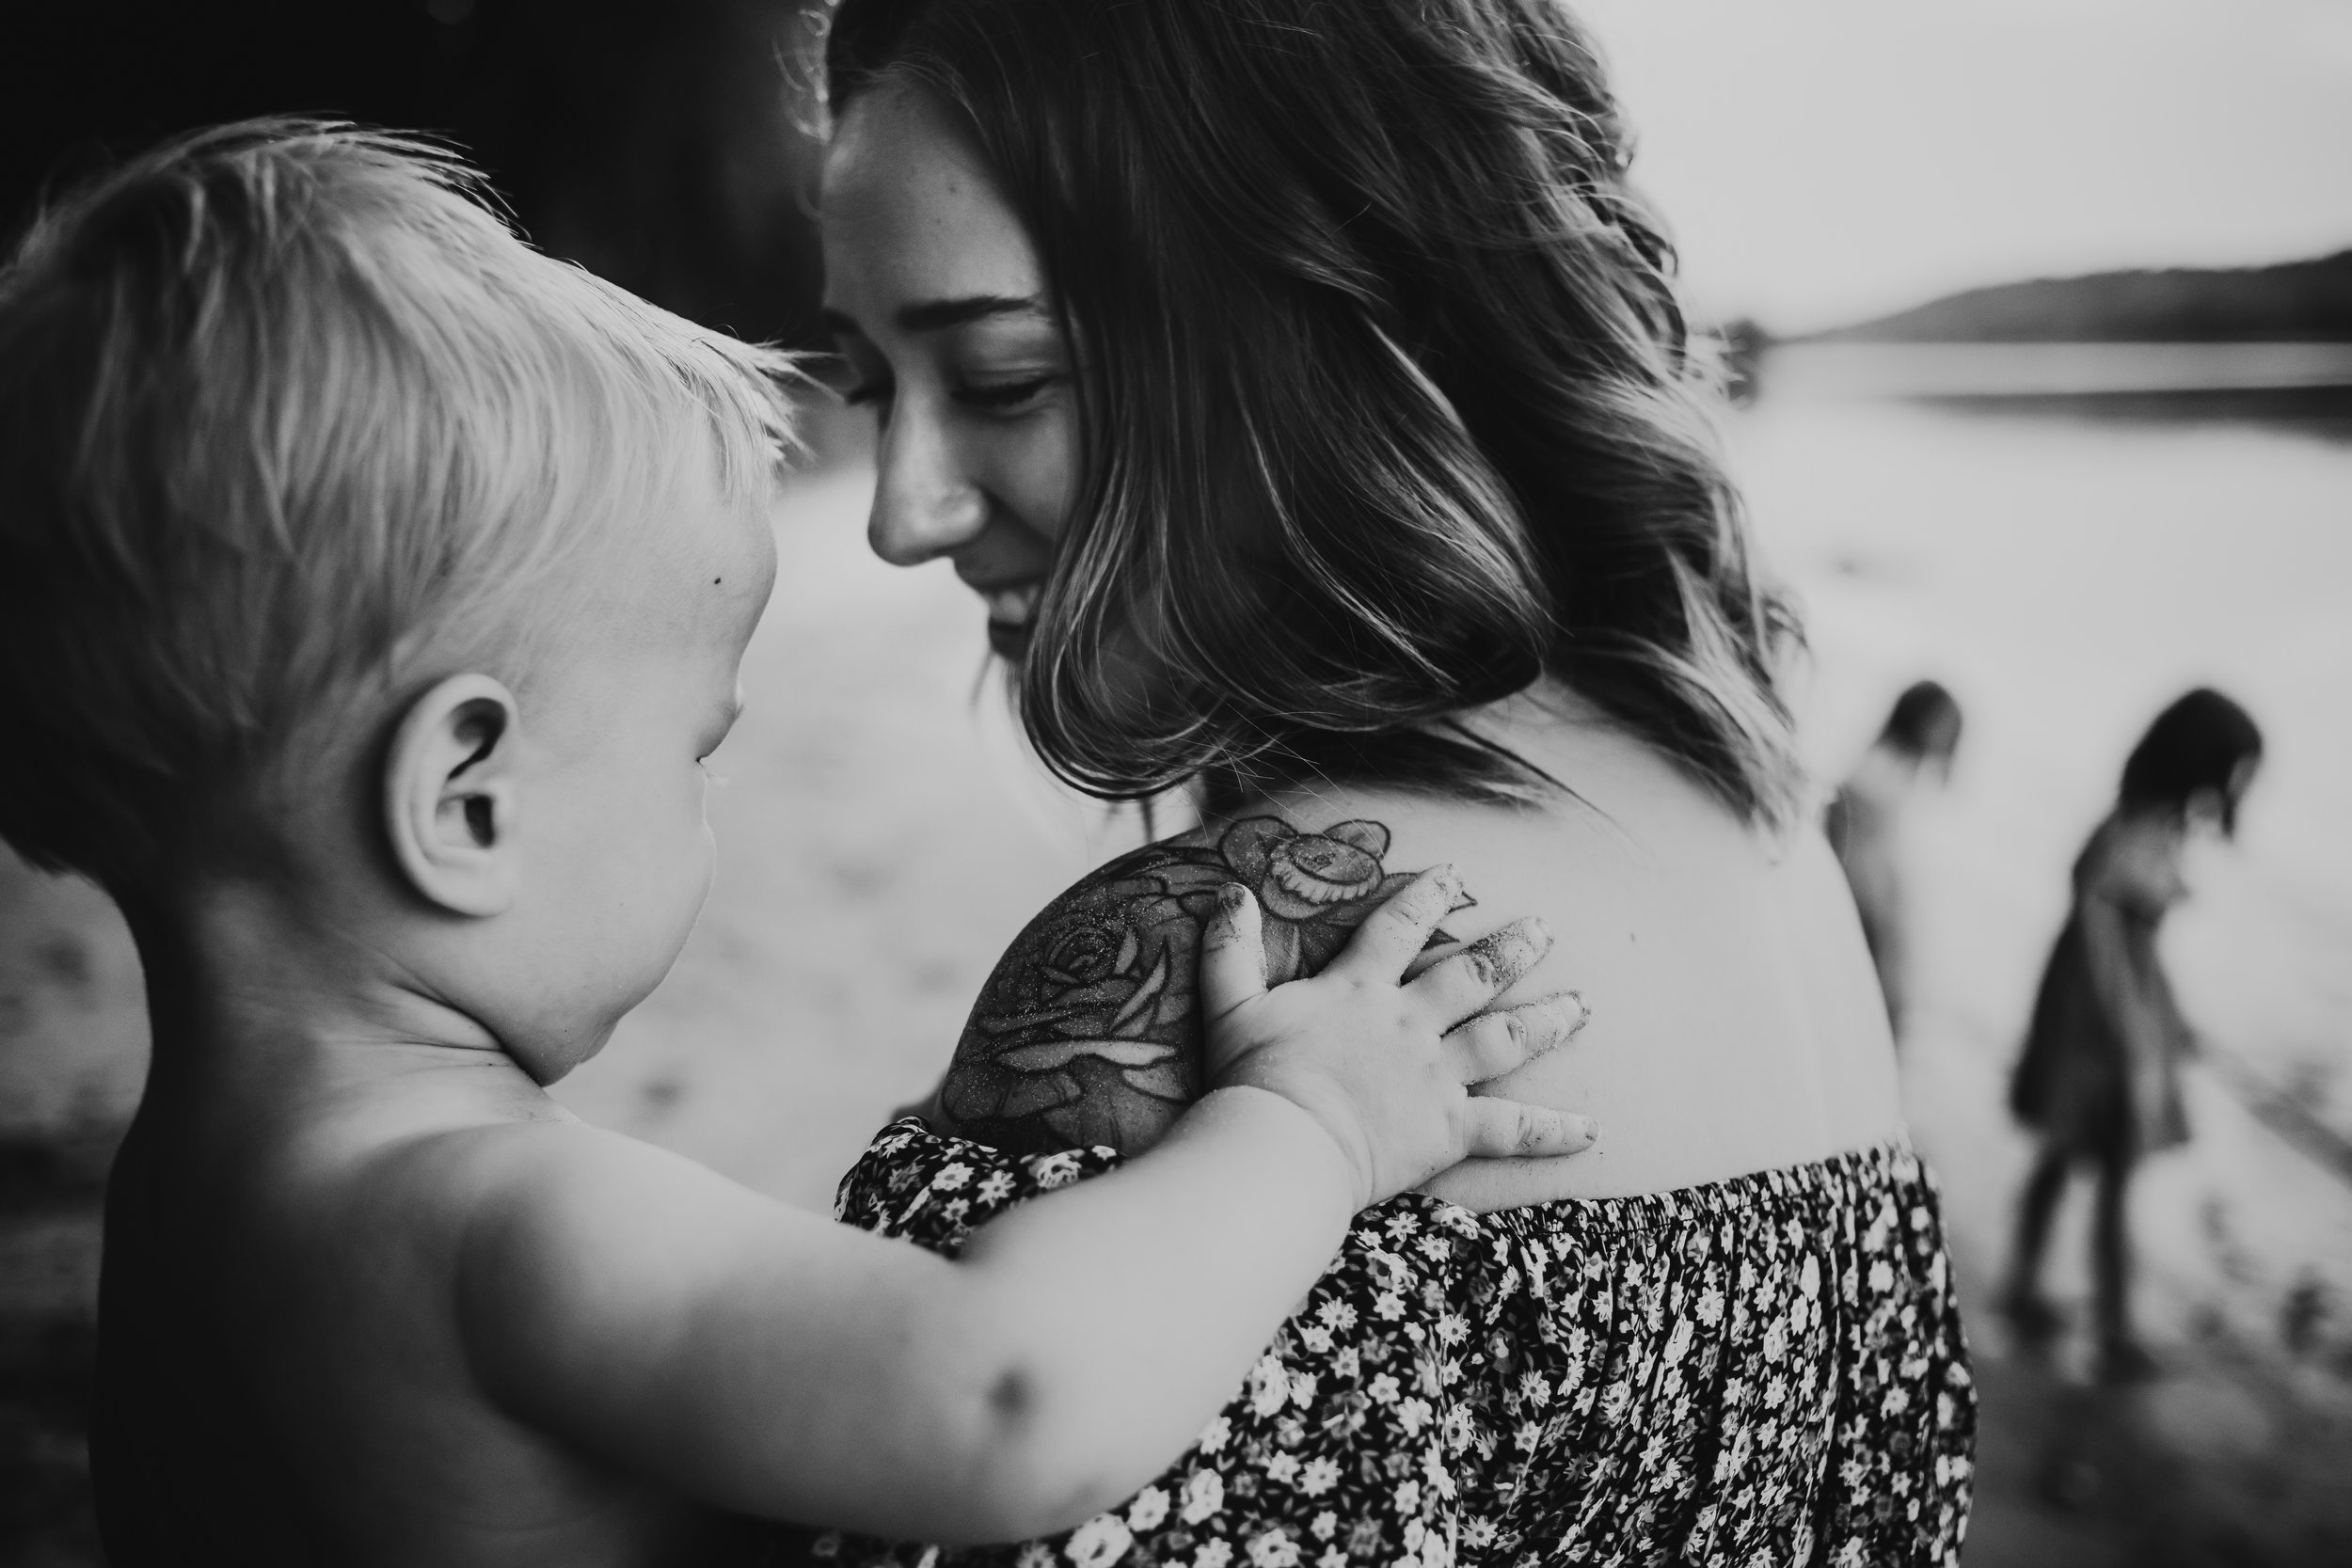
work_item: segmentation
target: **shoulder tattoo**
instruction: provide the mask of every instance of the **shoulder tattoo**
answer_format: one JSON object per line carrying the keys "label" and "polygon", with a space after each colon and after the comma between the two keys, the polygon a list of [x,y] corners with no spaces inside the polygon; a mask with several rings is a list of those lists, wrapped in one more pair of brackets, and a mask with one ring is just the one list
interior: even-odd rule
{"label": "shoulder tattoo", "polygon": [[[1262,904],[1265,974],[1270,986],[1321,971],[1367,914],[1416,874],[1387,869],[1390,829],[1360,818],[1306,833],[1278,816],[1262,815],[1149,846],[1103,866],[1054,902],[1024,929],[992,974],[962,1032],[940,1101],[942,1116],[956,1133],[1020,1154],[1104,1145],[1130,1154],[1152,1146],[1203,1088],[1195,968],[1200,934],[1226,880],[1248,885]],[[1432,945],[1454,941],[1440,930]]]}

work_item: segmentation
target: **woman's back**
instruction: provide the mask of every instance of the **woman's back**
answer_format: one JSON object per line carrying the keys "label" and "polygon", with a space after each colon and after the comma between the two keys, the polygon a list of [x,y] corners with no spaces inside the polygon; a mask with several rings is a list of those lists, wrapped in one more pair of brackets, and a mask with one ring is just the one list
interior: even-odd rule
{"label": "woman's back", "polygon": [[1528,914],[1542,917],[1558,938],[1549,957],[1504,998],[1514,1004],[1571,988],[1584,998],[1591,1022],[1576,1040],[1498,1082],[1513,1097],[1594,1116],[1603,1129],[1597,1148],[1558,1161],[1476,1162],[1438,1178],[1431,1193],[1474,1210],[1673,1191],[1899,1141],[1903,1135],[1885,1019],[1846,884],[1827,846],[1809,827],[1782,834],[1742,824],[1695,782],[1554,684],[1476,714],[1473,727],[1565,786],[1523,806],[1474,801],[1456,795],[1346,785],[1288,791],[1107,864],[1048,906],[1011,944],[975,1006],[938,1101],[943,1128],[1018,1154],[1103,1146],[1131,1156],[1154,1142],[1198,1088],[1201,1025],[1187,981],[1196,936],[1221,882],[1246,883],[1263,904],[1270,982],[1319,970],[1382,893],[1427,864],[1453,863],[1473,899],[1440,934],[1470,939]]}
{"label": "woman's back", "polygon": [[[1108,1168],[1149,1143],[1192,1085],[1200,1022],[1187,978],[1198,924],[1224,881],[1251,885],[1263,909],[1269,979],[1321,968],[1366,910],[1413,869],[1452,861],[1478,899],[1447,923],[1466,938],[1533,911],[1560,940],[1518,990],[1581,990],[1594,1020],[1581,1037],[1514,1075],[1512,1093],[1598,1116],[1603,1144],[1527,1174],[1468,1166],[1359,1217],[1344,1248],[1223,1414],[1152,1488],[1063,1539],[955,1554],[975,1568],[1061,1559],[1104,1568],[1127,1557],[1214,1568],[1407,1560],[1422,1564],[1793,1560],[1951,1563],[1965,1514],[1974,1402],[1931,1180],[1903,1145],[1885,1023],[1844,882],[1825,844],[1809,831],[1776,843],[1566,693],[1554,689],[1478,713],[1473,726],[1575,792],[1525,809],[1373,788],[1287,792],[1104,867],[1050,906],[1015,941],[977,1004],[941,1096],[939,1130],[904,1120],[886,1130],[842,1183],[842,1218],[948,1252],[1003,1205]],[[923,1545],[802,1536],[786,1552],[850,1568],[905,1568],[936,1560]]]}
{"label": "woman's back", "polygon": [[[1480,900],[1448,924],[1470,937],[1527,911],[1544,916],[1558,944],[1518,989],[1527,999],[1573,985],[1593,1010],[1584,1035],[1509,1079],[1513,1094],[1597,1115],[1605,1132],[1596,1149],[1524,1172],[1468,1165],[1359,1218],[1346,1245],[1223,1413],[1152,1487],[1064,1538],[949,1554],[968,1568],[1159,1561],[1224,1568],[1403,1561],[1429,1568],[1675,1560],[1954,1563],[1968,1502],[1974,1402],[1931,1181],[1902,1144],[1889,1041],[1857,926],[1834,858],[1809,829],[1778,846],[1562,692],[1483,713],[1477,728],[1575,789],[1576,797],[1520,810],[1384,790],[1289,791],[1204,831],[1117,861],[1046,911],[1014,944],[977,1006],[941,1100],[969,1133],[1030,1148],[1023,1156],[902,1121],[884,1132],[842,1184],[842,1218],[948,1252],[1002,1205],[1108,1168],[1151,1137],[1154,1105],[1185,1080],[1189,907],[1227,879],[1249,882],[1264,906],[1271,978],[1321,967],[1346,925],[1405,871],[1451,860]],[[781,1555],[843,1568],[917,1568],[943,1560],[923,1544],[795,1535]]]}
{"label": "woman's back", "polygon": [[841,1184],[841,1218],[948,1253],[1003,1206],[1107,1169],[1152,1138],[1156,1106],[1183,1089],[1196,1021],[1184,979],[1197,905],[1226,880],[1248,881],[1264,906],[1271,978],[1321,967],[1349,923],[1404,872],[1451,860],[1481,901],[1448,923],[1465,937],[1534,911],[1559,938],[1519,992],[1580,988],[1593,1010],[1584,1035],[1513,1076],[1512,1093],[1598,1116],[1600,1146],[1525,1173],[1467,1165],[1358,1218],[1344,1247],[1223,1413],[1152,1487],[1064,1537],[946,1553],[922,1544],[788,1533],[777,1559],[839,1568],[1032,1568],[1039,1562],[1266,1568],[1787,1561],[1948,1567],[1957,1560],[1970,1489],[1975,1403],[1931,1180],[1902,1144],[1890,1046],[1855,919],[1829,848],[1808,829],[1776,847],[1645,749],[1557,692],[1482,714],[1479,729],[1574,788],[1578,797],[1518,810],[1377,789],[1295,791],[1106,867],[1045,911],[1016,941],[975,1007],[941,1104],[977,1142],[901,1121],[883,1132]]}
{"label": "woman's back", "polygon": [[1585,998],[1592,1020],[1575,1040],[1498,1085],[1512,1096],[1595,1116],[1601,1141],[1582,1155],[1515,1168],[1484,1161],[1445,1175],[1430,1190],[1478,1211],[1557,1198],[1656,1193],[1809,1162],[1901,1138],[1902,1127],[1884,1014],[1845,883],[1826,845],[1808,825],[1781,837],[1740,823],[1706,791],[1563,689],[1490,708],[1477,727],[1576,792],[1523,810],[1385,790],[1334,789],[1285,793],[1268,806],[1305,830],[1353,817],[1379,821],[1391,832],[1391,868],[1454,862],[1480,906],[1459,917],[1466,932],[1528,914],[1542,916],[1558,938],[1551,955],[1507,1001],[1574,988]]}

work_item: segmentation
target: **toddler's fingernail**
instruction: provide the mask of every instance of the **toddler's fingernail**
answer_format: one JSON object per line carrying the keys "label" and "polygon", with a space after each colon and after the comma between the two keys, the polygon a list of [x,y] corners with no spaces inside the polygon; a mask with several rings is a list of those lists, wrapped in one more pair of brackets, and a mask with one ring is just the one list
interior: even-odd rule
{"label": "toddler's fingernail", "polygon": [[1579,992],[1570,990],[1554,999],[1554,1003],[1567,1018],[1567,1033],[1572,1036],[1587,1024],[1591,1017],[1591,1009]]}
{"label": "toddler's fingernail", "polygon": [[1237,913],[1250,896],[1248,889],[1241,884],[1229,881],[1220,885],[1218,892],[1218,900],[1221,912],[1230,915]]}
{"label": "toddler's fingernail", "polygon": [[1588,1145],[1597,1141],[1599,1130],[1597,1120],[1589,1116],[1570,1116],[1571,1130]]}

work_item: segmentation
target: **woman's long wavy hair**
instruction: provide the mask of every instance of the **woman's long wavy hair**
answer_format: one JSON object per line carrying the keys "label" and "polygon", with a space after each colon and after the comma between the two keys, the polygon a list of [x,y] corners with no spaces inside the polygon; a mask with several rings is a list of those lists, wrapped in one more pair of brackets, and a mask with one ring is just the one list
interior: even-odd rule
{"label": "woman's long wavy hair", "polygon": [[1523,798],[1534,771],[1458,723],[1463,710],[1518,692],[1550,671],[1753,820],[1786,820],[1799,776],[1775,673],[1794,619],[1756,577],[1673,282],[1670,245],[1628,186],[1629,141],[1591,40],[1553,0],[841,0],[824,61],[834,113],[883,84],[905,83],[961,113],[1033,240],[1074,350],[1086,473],[1018,680],[1023,723],[1048,766],[1089,793],[1130,800],[1204,777],[1214,801],[1318,776]]}

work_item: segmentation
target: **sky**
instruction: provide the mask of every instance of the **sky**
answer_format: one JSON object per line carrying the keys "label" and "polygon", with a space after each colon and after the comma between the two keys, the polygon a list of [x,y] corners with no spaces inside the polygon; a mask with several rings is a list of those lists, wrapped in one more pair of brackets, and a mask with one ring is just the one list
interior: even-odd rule
{"label": "sky", "polygon": [[2258,264],[2352,248],[2352,0],[1570,0],[1598,35],[1639,139],[1634,176],[1676,233],[1692,302],[1716,319],[1751,314],[1775,332],[1799,332],[1871,316],[1976,284],[2131,266]]}

